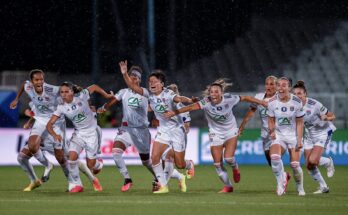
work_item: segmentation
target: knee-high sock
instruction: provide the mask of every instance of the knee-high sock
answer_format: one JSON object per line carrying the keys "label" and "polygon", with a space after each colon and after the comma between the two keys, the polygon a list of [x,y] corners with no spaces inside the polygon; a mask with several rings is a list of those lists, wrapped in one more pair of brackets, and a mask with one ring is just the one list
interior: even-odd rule
{"label": "knee-high sock", "polygon": [[173,173],[174,167],[173,160],[171,159],[166,159],[165,161],[165,165],[164,170],[165,178],[168,182],[171,177]]}
{"label": "knee-high sock", "polygon": [[238,165],[236,161],[235,157],[230,157],[232,158],[224,158],[225,162],[230,166],[233,168],[231,169],[238,169]]}
{"label": "knee-high sock", "polygon": [[322,156],[319,161],[319,166],[324,166],[325,168],[329,167],[331,160],[329,158],[325,157]]}
{"label": "knee-high sock", "polygon": [[303,172],[299,162],[298,161],[294,161],[290,163],[291,169],[292,167],[294,178],[296,183],[297,191],[304,191],[303,184]]}
{"label": "knee-high sock", "polygon": [[166,180],[164,172],[161,161],[160,163],[153,165],[152,166],[152,167],[157,179],[161,186],[166,186],[168,181]]}
{"label": "knee-high sock", "polygon": [[184,177],[186,177],[184,175],[179,172],[179,171],[174,168],[172,173],[171,178],[174,179],[180,180]]}
{"label": "knee-high sock", "polygon": [[41,149],[39,149],[34,155],[34,156],[43,166],[48,167],[49,163],[48,159],[46,157],[43,153]]}
{"label": "knee-high sock", "polygon": [[67,160],[62,164],[60,164],[60,165],[65,176],[68,180],[69,182],[69,174],[68,161]]}
{"label": "knee-high sock", "polygon": [[276,178],[278,186],[281,186],[283,181],[284,181],[284,170],[283,163],[281,159],[281,156],[277,154],[273,154],[269,157],[271,157],[271,161],[272,171]]}
{"label": "knee-high sock", "polygon": [[79,175],[78,162],[79,162],[78,160],[74,161],[68,160],[69,178],[70,178],[69,183],[69,190],[73,188],[73,187],[77,185],[82,186],[82,183]]}
{"label": "knee-high sock", "polygon": [[115,163],[121,174],[125,179],[129,179],[130,178],[129,173],[127,169],[126,165],[123,158],[122,157],[124,151],[122,149],[118,148],[113,148],[112,151],[113,156],[114,160]]}
{"label": "knee-high sock", "polygon": [[84,162],[80,161],[78,163],[79,170],[85,175],[86,175],[90,182],[93,183],[94,178],[95,178],[91,171]]}
{"label": "knee-high sock", "polygon": [[23,170],[27,175],[29,178],[31,182],[36,182],[34,181],[38,180],[38,179],[33,168],[33,167],[29,161],[30,157],[21,152],[20,152],[17,157],[18,162]]}
{"label": "knee-high sock", "polygon": [[229,178],[227,173],[223,167],[222,168],[221,163],[214,163],[215,169],[220,179],[224,184],[225,186],[232,187],[232,183]]}
{"label": "knee-high sock", "polygon": [[310,170],[308,170],[309,173],[313,179],[313,180],[318,182],[321,188],[326,187],[327,187],[327,185],[318,168],[316,166],[314,169]]}
{"label": "knee-high sock", "polygon": [[144,165],[154,177],[155,179],[156,177],[156,176],[152,168],[152,166],[151,159],[147,159],[149,160],[142,160],[143,167]]}
{"label": "knee-high sock", "polygon": [[193,162],[190,161],[192,160],[185,160],[186,165],[185,168],[186,170],[190,170],[192,168]]}

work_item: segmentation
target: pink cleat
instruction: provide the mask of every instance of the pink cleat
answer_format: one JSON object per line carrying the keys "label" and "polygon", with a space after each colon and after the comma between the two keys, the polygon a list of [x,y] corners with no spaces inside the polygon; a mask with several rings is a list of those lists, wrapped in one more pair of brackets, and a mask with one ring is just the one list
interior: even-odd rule
{"label": "pink cleat", "polygon": [[93,187],[95,191],[102,191],[102,187],[98,179],[99,178],[94,177],[96,178],[93,180]]}
{"label": "pink cleat", "polygon": [[224,186],[222,190],[217,193],[229,193],[233,192],[233,187],[228,186]]}
{"label": "pink cleat", "polygon": [[125,179],[124,185],[121,187],[121,191],[123,192],[127,192],[132,186],[133,184],[131,179]]}
{"label": "pink cleat", "polygon": [[241,175],[240,177],[240,170],[238,169],[233,169],[233,178],[235,183],[239,183],[240,179]]}
{"label": "pink cleat", "polygon": [[70,190],[69,189],[69,193],[76,193],[83,192],[83,187],[78,185],[75,186],[75,187]]}
{"label": "pink cleat", "polygon": [[194,176],[194,164],[192,160],[190,160],[191,164],[191,169],[190,169],[186,171],[187,179],[192,179]]}

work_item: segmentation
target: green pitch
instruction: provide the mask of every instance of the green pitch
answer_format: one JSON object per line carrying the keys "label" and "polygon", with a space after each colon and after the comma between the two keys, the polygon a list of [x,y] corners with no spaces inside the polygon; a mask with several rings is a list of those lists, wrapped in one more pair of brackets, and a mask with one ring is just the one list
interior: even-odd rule
{"label": "green pitch", "polygon": [[[235,185],[235,191],[230,194],[217,194],[222,185],[212,166],[197,166],[194,180],[187,180],[188,193],[181,193],[175,180],[170,182],[170,194],[155,195],[151,193],[151,178],[149,174],[144,168],[137,166],[130,166],[129,170],[134,182],[132,189],[127,193],[121,193],[120,188],[122,180],[115,167],[105,167],[98,177],[105,191],[98,193],[93,191],[92,187],[83,175],[81,176],[84,182],[85,192],[76,194],[70,194],[65,192],[67,185],[60,168],[55,167],[48,182],[32,192],[21,192],[28,183],[28,179],[19,167],[0,167],[0,214],[33,214],[37,215],[42,214],[70,214],[75,215],[84,214],[166,214],[188,214],[193,215],[212,214],[265,214],[269,215],[276,214],[289,214],[293,215],[304,214],[347,214],[348,208],[348,167],[336,167],[336,172],[333,178],[327,179],[325,169],[320,169],[330,187],[330,194],[315,195],[311,193],[316,190],[317,185],[304,169],[306,197],[299,197],[295,191],[295,184],[292,178],[285,196],[278,197],[275,192],[275,179],[269,167],[265,166],[241,166],[241,182]],[[37,168],[38,175],[42,174],[43,168]],[[289,167],[285,168],[290,171]]]}

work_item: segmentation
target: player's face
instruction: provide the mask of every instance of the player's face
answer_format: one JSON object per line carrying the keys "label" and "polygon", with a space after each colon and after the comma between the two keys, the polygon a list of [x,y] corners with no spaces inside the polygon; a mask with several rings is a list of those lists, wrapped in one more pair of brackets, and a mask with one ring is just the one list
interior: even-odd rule
{"label": "player's face", "polygon": [[42,73],[38,73],[34,74],[32,79],[31,81],[33,85],[36,92],[37,93],[41,94],[43,91],[43,89],[44,77]]}
{"label": "player's face", "polygon": [[74,95],[73,91],[68,87],[66,86],[61,86],[60,89],[60,95],[64,102],[68,103],[72,102]]}
{"label": "player's face", "polygon": [[149,88],[150,92],[151,92],[157,95],[158,94],[162,92],[163,88],[163,82],[160,82],[162,81],[158,79],[154,76],[151,76],[149,79]]}
{"label": "player's face", "polygon": [[294,88],[293,92],[295,92],[293,93],[303,101],[307,100],[306,99],[306,95],[305,91],[301,88]]}
{"label": "player's face", "polygon": [[221,102],[222,100],[222,89],[218,86],[211,86],[209,91],[209,95],[211,99],[212,103],[217,104]]}
{"label": "player's face", "polygon": [[130,77],[133,83],[137,85],[140,85],[141,80],[136,76],[134,75],[130,75]]}
{"label": "player's face", "polygon": [[276,89],[277,88],[278,93],[283,94],[281,95],[285,95],[289,94],[290,89],[289,84],[290,83],[286,80],[281,79],[281,81],[280,79],[277,83]]}
{"label": "player's face", "polygon": [[274,79],[270,78],[268,78],[265,83],[265,88],[267,97],[268,96],[273,96],[276,92],[276,83]]}

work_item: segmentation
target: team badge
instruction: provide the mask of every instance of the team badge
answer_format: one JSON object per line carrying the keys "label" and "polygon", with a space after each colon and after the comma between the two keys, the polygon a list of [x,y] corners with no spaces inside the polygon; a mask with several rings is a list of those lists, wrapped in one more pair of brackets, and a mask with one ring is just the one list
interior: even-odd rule
{"label": "team badge", "polygon": [[39,102],[40,101],[43,101],[43,98],[42,97],[38,97]]}
{"label": "team badge", "polygon": [[310,109],[309,111],[308,109],[306,112],[307,115],[310,115],[311,113]]}
{"label": "team badge", "polygon": [[222,109],[222,107],[220,106],[216,108],[218,109],[216,110],[221,111]]}

